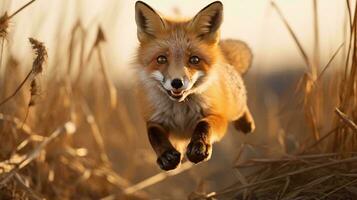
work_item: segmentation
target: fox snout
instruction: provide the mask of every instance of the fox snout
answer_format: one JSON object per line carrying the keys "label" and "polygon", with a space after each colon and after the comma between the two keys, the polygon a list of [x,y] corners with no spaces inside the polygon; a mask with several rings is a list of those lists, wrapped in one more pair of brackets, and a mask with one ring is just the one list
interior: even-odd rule
{"label": "fox snout", "polygon": [[169,96],[170,97],[176,100],[181,100],[185,91],[187,90],[187,81],[184,81],[183,78],[174,78],[172,79],[168,79],[167,81],[170,85],[170,87],[168,88],[164,88],[166,89]]}
{"label": "fox snout", "polygon": [[156,80],[159,82],[160,86],[159,86],[163,91],[169,95],[170,99],[178,101],[183,101],[190,91],[197,80],[197,75],[194,77],[187,77],[186,75],[182,76],[170,76],[166,75],[166,76],[161,72],[157,70],[153,72],[152,72],[151,76]]}

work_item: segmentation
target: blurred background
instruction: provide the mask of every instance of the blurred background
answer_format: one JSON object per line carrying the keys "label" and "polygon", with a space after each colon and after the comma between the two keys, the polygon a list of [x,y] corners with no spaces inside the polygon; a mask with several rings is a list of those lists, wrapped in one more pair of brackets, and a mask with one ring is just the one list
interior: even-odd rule
{"label": "blurred background", "polygon": [[[38,0],[11,19],[4,45],[3,57],[0,72],[2,80],[8,80],[12,76],[16,77],[11,81],[0,81],[1,97],[7,97],[31,68],[33,57],[31,46],[28,42],[29,37],[36,38],[46,46],[48,57],[44,71],[40,78],[42,90],[39,100],[26,119],[26,123],[35,132],[47,135],[57,127],[69,120],[75,123],[77,131],[72,138],[64,138],[73,149],[85,149],[85,155],[77,155],[84,166],[91,169],[94,177],[96,167],[105,164],[120,182],[120,188],[128,188],[161,172],[156,164],[156,157],[150,146],[145,132],[144,123],[139,116],[136,106],[136,100],[133,96],[133,72],[131,64],[138,44],[134,16],[134,0]],[[254,157],[278,157],[295,151],[309,130],[304,121],[303,97],[296,88],[308,70],[305,61],[294,40],[269,0],[222,0],[224,7],[224,22],[221,28],[222,38],[231,38],[244,40],[251,48],[254,55],[253,66],[245,77],[248,89],[249,105],[256,120],[257,128],[254,134],[244,135],[231,128],[229,132],[221,142],[214,145],[213,155],[210,161],[194,166],[185,166],[187,170],[148,185],[137,193],[152,199],[185,199],[194,191],[216,191],[240,180],[240,175],[233,169],[237,162]],[[342,43],[346,41],[348,25],[348,15],[345,1],[338,0],[318,1],[317,7],[318,25],[316,30],[313,19],[314,9],[312,0],[275,0],[307,54],[315,59],[314,66],[321,70]],[[92,185],[89,189],[83,186],[69,190],[64,185],[58,186],[56,180],[62,178],[63,173],[67,173],[65,164],[47,158],[46,170],[38,180],[30,175],[24,175],[30,183],[35,183],[52,173],[53,178],[48,180],[54,186],[41,184],[36,191],[50,196],[62,194],[69,199],[77,198],[74,193],[84,194],[89,198],[102,198],[108,195],[120,193],[114,186],[99,188]],[[151,6],[164,16],[183,18],[192,17],[201,9],[213,1],[201,0],[144,0]],[[25,115],[29,93],[28,86],[8,105],[0,108],[1,113],[23,119]],[[27,2],[23,0],[2,0],[0,4],[0,14],[13,12]],[[104,35],[105,41],[101,41],[99,55],[91,53],[98,39],[98,26]],[[327,132],[333,125],[317,122],[316,128],[321,132]],[[14,152],[10,147],[1,153],[1,160],[8,159]],[[332,61],[342,63],[348,46],[344,46],[342,52]],[[85,170],[79,170],[77,165],[76,174],[82,178],[76,184],[91,177],[84,177]],[[325,73],[332,73],[343,67],[335,63]],[[319,114],[333,112],[333,103],[326,103],[326,109]],[[52,148],[62,148],[65,142],[56,141]],[[111,85],[114,86],[116,103],[108,102],[112,100]],[[47,156],[53,158],[62,154],[47,152]],[[11,59],[15,60],[17,68],[11,67],[9,63]],[[66,174],[66,180],[72,182],[74,178]],[[3,134],[9,128],[2,124]],[[73,80],[68,86],[67,77]],[[335,102],[336,97],[331,98],[331,102]],[[108,156],[103,160],[103,153]],[[333,118],[327,114],[325,118]],[[14,142],[15,147],[20,142]],[[56,166],[62,167],[56,171]],[[17,141],[19,137],[11,139]]]}
{"label": "blurred background", "polygon": [[[75,1],[65,0],[54,0],[50,1],[38,1],[19,15],[12,22],[10,26],[11,50],[25,58],[27,50],[21,46],[28,36],[41,38],[48,48],[49,55],[53,54],[58,40],[68,40],[73,24],[80,20],[84,27],[91,29],[100,23],[106,34],[108,42],[105,46],[106,50],[106,57],[111,66],[116,66],[109,69],[114,78],[119,78],[122,73],[127,73],[130,63],[133,58],[137,44],[134,7],[135,1],[99,0],[79,0]],[[266,73],[281,70],[289,70],[300,69],[304,64],[298,53],[294,42],[278,16],[271,7],[270,1],[248,0],[239,0],[235,1],[223,0],[224,8],[224,22],[222,26],[222,38],[238,38],[248,43],[255,55],[253,71],[258,71]],[[343,28],[347,17],[345,2],[339,0],[319,1],[318,8],[319,26],[321,45],[321,59],[328,59],[336,48],[344,41],[345,32]],[[311,0],[278,0],[276,1],[307,52],[313,52],[314,27],[313,22],[313,4]],[[192,17],[201,9],[212,1],[203,0],[192,1],[186,0],[171,0],[167,1],[153,0],[147,0],[146,2],[164,16],[183,18]],[[3,0],[0,11],[13,10],[24,4],[24,0]],[[90,31],[91,36],[95,38],[95,31]],[[49,56],[50,63],[55,58]]]}

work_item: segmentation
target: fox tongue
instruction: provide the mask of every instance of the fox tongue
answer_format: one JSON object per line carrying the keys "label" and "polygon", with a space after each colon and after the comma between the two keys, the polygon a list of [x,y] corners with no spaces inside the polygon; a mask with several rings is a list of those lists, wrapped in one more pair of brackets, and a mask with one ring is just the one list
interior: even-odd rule
{"label": "fox tongue", "polygon": [[180,96],[182,93],[182,91],[178,92],[172,91],[173,90],[170,91],[172,95],[176,96]]}

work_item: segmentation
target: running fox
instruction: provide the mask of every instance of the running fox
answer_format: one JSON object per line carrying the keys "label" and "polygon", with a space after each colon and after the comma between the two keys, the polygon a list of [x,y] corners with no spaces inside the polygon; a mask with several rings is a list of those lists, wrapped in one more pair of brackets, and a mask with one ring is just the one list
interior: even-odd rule
{"label": "running fox", "polygon": [[241,77],[251,65],[252,55],[250,50],[245,43],[237,40],[220,40],[219,29],[223,19],[223,6],[221,2],[217,1],[210,4],[201,10],[196,16],[189,20],[176,21],[162,17],[153,9],[144,2],[137,1],[135,7],[135,16],[137,27],[137,36],[140,43],[135,63],[139,80],[138,84],[138,97],[147,126],[148,137],[151,144],[158,157],[157,162],[162,170],[173,170],[181,163],[183,151],[191,162],[196,163],[209,159],[212,152],[212,144],[223,137],[227,129],[228,123],[232,122],[236,129],[245,133],[252,132],[255,127],[252,116],[247,106],[247,98],[245,86]]}

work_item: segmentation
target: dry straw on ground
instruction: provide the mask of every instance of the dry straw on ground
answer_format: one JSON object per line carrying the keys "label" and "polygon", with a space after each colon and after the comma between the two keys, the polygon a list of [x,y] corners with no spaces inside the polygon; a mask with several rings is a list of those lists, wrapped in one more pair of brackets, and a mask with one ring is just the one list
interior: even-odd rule
{"label": "dry straw on ground", "polygon": [[[152,199],[153,197],[146,189],[167,179],[192,169],[192,165],[185,161],[177,171],[159,173],[143,180],[132,182],[125,177],[139,172],[128,170],[120,175],[112,162],[119,162],[119,166],[125,164],[126,158],[133,155],[124,154],[131,148],[138,152],[130,142],[143,136],[134,134],[137,130],[122,91],[115,84],[108,75],[103,45],[105,45],[105,31],[98,25],[95,30],[97,34],[96,40],[90,44],[87,36],[91,29],[84,27],[79,19],[73,27],[69,41],[63,42],[64,48],[68,50],[66,55],[52,55],[58,57],[58,61],[53,64],[57,70],[61,67],[64,71],[49,72],[47,81],[41,81],[41,76],[47,55],[45,44],[35,39],[30,39],[30,44],[35,52],[35,57],[31,68],[25,76],[19,67],[23,62],[15,55],[9,55],[2,62],[5,41],[9,32],[8,25],[13,17],[33,2],[33,0],[11,15],[4,13],[0,19],[1,58],[0,69],[4,68],[0,81],[4,84],[0,89],[0,199]],[[357,53],[356,49],[357,35],[357,15],[351,7],[350,1],[345,0],[349,18],[348,27],[348,39],[338,47],[327,63],[319,59],[319,35],[317,11],[318,1],[313,0],[315,32],[314,52],[311,57],[305,50],[301,42],[277,5],[272,2],[272,6],[277,12],[295,42],[307,68],[296,89],[296,96],[303,96],[298,107],[304,109],[304,117],[294,122],[308,124],[309,131],[300,135],[299,148],[278,158],[254,158],[245,160],[240,157],[247,150],[249,145],[242,144],[235,168],[239,182],[218,191],[206,192],[199,190],[192,192],[188,199],[344,199],[354,199],[357,195],[357,124]],[[115,148],[123,155],[113,155],[109,150],[108,141],[119,138],[106,133],[114,130],[120,134],[120,140],[116,141]],[[339,63],[333,59],[345,50],[344,60]],[[288,149],[288,145],[282,137],[280,143],[284,149]],[[90,75],[90,71],[100,71],[99,75]],[[333,77],[328,74],[329,70],[336,70]],[[282,112],[288,112],[292,106],[286,106]],[[277,123],[270,119],[270,123]]]}

